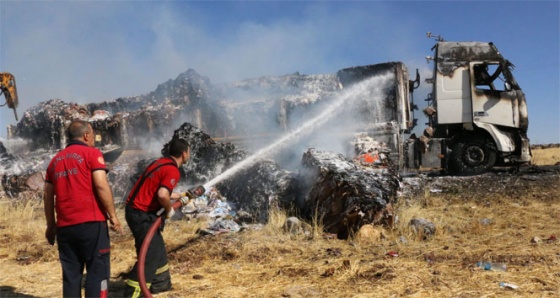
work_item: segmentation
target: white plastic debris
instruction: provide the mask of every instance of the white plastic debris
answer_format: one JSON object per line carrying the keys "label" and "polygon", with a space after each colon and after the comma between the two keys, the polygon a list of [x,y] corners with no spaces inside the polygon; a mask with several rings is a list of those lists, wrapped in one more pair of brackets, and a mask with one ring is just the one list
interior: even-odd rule
{"label": "white plastic debris", "polygon": [[500,287],[504,288],[513,289],[514,289],[514,290],[519,288],[520,287],[516,285],[511,283],[500,282]]}

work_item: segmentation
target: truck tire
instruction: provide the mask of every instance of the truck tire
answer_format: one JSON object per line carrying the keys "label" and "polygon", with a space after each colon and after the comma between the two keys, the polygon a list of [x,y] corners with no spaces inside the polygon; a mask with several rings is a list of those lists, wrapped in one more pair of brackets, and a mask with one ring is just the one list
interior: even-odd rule
{"label": "truck tire", "polygon": [[459,138],[452,146],[452,151],[449,163],[449,172],[454,175],[465,176],[478,175],[486,172],[496,164],[497,156],[497,152],[496,147],[492,140],[481,136],[466,135]]}

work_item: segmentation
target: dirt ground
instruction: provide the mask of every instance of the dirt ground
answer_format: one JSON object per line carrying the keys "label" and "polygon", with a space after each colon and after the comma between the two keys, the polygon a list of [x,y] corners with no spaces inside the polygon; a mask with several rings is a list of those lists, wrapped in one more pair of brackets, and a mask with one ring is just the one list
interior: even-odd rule
{"label": "dirt ground", "polygon": [[[262,227],[214,236],[202,235],[195,232],[205,223],[197,220],[169,222],[164,232],[173,282],[173,290],[154,297],[490,297],[558,297],[560,293],[560,243],[556,238],[560,233],[560,166],[525,166],[516,171],[501,169],[483,175],[471,177],[442,177],[425,175],[404,178],[402,194],[396,206],[399,219],[395,227],[375,227],[381,236],[338,240],[321,232],[320,222],[310,222],[304,234],[286,233],[281,229],[287,215],[280,211],[271,211],[270,222]],[[39,197],[11,203],[4,198],[0,202],[0,297],[61,297],[61,273],[56,247],[49,246],[44,239],[44,217]],[[112,275],[109,297],[122,297],[126,274],[136,260],[130,230],[126,227],[124,236],[112,233]],[[414,217],[424,219],[434,224],[435,232],[431,235],[414,230],[409,224]],[[475,265],[481,261],[501,262],[507,266],[506,272],[484,271]],[[118,207],[118,215],[124,224],[124,210]],[[516,289],[500,286],[501,282],[512,284]]]}

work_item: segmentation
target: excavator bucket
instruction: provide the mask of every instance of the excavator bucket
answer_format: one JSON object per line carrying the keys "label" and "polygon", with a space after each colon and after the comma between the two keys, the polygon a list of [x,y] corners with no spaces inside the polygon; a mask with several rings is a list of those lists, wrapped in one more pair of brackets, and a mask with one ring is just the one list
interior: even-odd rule
{"label": "excavator bucket", "polygon": [[0,94],[4,94],[6,101],[5,105],[14,110],[14,114],[17,121],[18,119],[17,113],[16,109],[18,105],[18,98],[16,85],[15,81],[15,77],[10,73],[2,72],[0,75]]}

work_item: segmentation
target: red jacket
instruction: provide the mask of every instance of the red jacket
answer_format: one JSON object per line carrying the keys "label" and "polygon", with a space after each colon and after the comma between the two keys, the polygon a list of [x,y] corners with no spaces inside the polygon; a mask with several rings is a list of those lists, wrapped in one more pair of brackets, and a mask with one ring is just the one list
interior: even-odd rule
{"label": "red jacket", "polygon": [[[157,195],[158,190],[162,187],[167,188],[170,194],[179,182],[180,174],[177,163],[172,158],[164,157],[155,161],[146,168],[144,172],[136,182],[129,195],[126,202],[128,205],[135,209],[147,212],[157,212],[162,207],[158,200]],[[142,181],[144,176],[146,177],[142,183]]]}
{"label": "red jacket", "polygon": [[67,147],[59,152],[51,161],[47,169],[45,182],[53,184],[55,197],[55,204],[57,220],[57,227],[73,225],[85,222],[98,221],[107,221],[107,216],[93,188],[92,173],[97,170],[103,170],[108,172],[102,153],[97,148],[89,147],[84,143],[77,141],[72,141]]}

